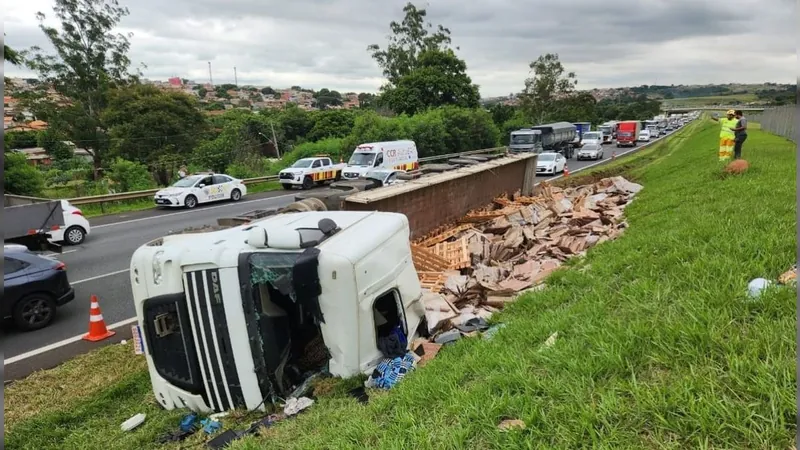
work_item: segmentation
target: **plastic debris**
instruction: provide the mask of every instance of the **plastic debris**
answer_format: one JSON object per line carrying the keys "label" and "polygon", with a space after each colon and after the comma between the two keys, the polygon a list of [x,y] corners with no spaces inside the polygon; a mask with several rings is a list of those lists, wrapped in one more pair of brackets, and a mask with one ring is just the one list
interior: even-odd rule
{"label": "plastic debris", "polygon": [[752,298],[759,298],[763,291],[772,285],[772,281],[762,278],[756,278],[748,283],[748,295]]}
{"label": "plastic debris", "polygon": [[286,401],[284,408],[284,412],[287,416],[291,416],[295,415],[311,406],[315,401],[311,399],[306,397],[295,398],[297,397],[292,397]]}
{"label": "plastic debris", "polygon": [[219,421],[209,418],[204,419],[200,422],[203,427],[203,431],[207,434],[213,434],[221,429],[221,424]]}
{"label": "plastic debris", "polygon": [[146,415],[142,413],[138,413],[127,420],[121,424],[122,431],[130,431],[141,425],[145,421]]}

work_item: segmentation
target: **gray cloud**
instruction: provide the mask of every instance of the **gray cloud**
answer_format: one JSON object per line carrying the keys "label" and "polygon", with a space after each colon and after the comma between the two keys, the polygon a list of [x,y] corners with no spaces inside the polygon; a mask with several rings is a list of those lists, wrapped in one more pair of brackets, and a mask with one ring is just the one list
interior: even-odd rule
{"label": "gray cloud", "polygon": [[[427,8],[429,21],[449,27],[472,76],[485,96],[502,95],[519,90],[528,72],[528,63],[543,53],[558,53],[567,70],[576,72],[583,88],[647,84],[674,84],[777,81],[790,82],[795,79],[794,5],[786,0],[767,5],[758,0],[729,0],[723,3],[704,0],[558,0],[489,0],[482,2],[431,0],[417,5]],[[384,44],[390,20],[401,20],[405,0],[377,2],[366,0],[294,0],[289,2],[246,0],[139,0],[127,3],[132,14],[123,21],[123,27],[133,32],[131,60],[147,64],[146,76],[157,80],[176,75],[203,81],[208,79],[207,61],[212,61],[215,82],[233,82],[233,66],[237,67],[239,82],[283,87],[297,84],[314,88],[330,87],[346,91],[375,91],[383,82],[380,69],[365,49],[370,43]],[[7,43],[17,49],[46,43],[33,16],[37,10],[50,13],[50,0],[8,4],[4,20]],[[7,74],[23,73],[8,66]]]}

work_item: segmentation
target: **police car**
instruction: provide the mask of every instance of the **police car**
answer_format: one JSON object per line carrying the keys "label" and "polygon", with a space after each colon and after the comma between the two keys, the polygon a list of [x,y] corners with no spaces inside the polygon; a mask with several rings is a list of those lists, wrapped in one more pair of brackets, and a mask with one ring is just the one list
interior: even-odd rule
{"label": "police car", "polygon": [[190,209],[196,207],[198,204],[224,200],[239,201],[247,192],[246,187],[241,180],[222,174],[205,173],[190,175],[181,179],[169,187],[161,190],[155,194],[154,199],[156,206],[165,207],[185,207]]}

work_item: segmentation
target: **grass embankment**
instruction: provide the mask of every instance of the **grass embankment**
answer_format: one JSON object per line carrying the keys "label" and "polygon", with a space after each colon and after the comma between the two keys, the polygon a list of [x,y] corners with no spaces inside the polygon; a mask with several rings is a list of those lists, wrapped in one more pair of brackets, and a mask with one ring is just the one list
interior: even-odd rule
{"label": "grass embankment", "polygon": [[[139,199],[113,202],[107,202],[102,205],[98,204],[93,204],[79,205],[85,216],[90,218],[104,215],[145,210],[155,208],[151,197]],[[273,181],[266,182],[248,185],[247,188],[248,195],[264,192],[282,189],[280,183]]]}
{"label": "grass embankment", "polygon": [[663,100],[664,105],[670,107],[696,107],[722,105],[728,106],[737,103],[745,103],[757,101],[758,97],[752,93],[745,93],[743,94],[739,94],[716,96],[710,96],[692,97],[668,99]]}
{"label": "grass embankment", "polygon": [[[260,435],[237,442],[232,449],[347,448],[575,448],[589,446],[608,448],[790,448],[795,434],[795,290],[778,288],[753,301],[745,297],[746,282],[755,277],[775,278],[795,261],[795,145],[784,139],[753,130],[744,150],[752,169],[742,176],[722,176],[716,156],[718,128],[708,120],[693,127],[696,134],[640,153],[617,168],[646,187],[626,210],[631,228],[618,240],[600,245],[548,279],[548,289],[527,295],[495,318],[507,324],[492,340],[467,339],[443,350],[432,363],[412,374],[390,392],[372,395],[369,405],[361,405],[338,388],[295,419],[282,422]],[[102,373],[115,372],[113,385],[82,390],[82,385],[97,386],[95,372],[76,366],[63,367],[6,387],[6,441],[10,448],[154,448],[153,439],[161,432],[176,428],[179,412],[158,411],[141,361],[130,363],[130,348],[114,347],[85,357],[108,360]],[[126,434],[118,429],[121,422],[141,410],[149,415],[142,429]],[[527,428],[504,433],[496,425],[505,418],[523,419]],[[543,349],[541,344],[554,332],[560,333],[553,347]],[[58,399],[58,388],[78,393]],[[224,427],[243,427],[227,418]]]}

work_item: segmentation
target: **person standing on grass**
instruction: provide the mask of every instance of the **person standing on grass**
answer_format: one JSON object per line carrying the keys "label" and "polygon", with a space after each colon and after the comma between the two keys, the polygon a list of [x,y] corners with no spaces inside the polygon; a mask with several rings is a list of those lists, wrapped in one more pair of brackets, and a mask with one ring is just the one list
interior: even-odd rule
{"label": "person standing on grass", "polygon": [[712,119],[721,123],[720,136],[720,143],[718,156],[720,161],[723,162],[730,160],[733,154],[735,135],[733,130],[736,126],[737,121],[734,110],[727,110],[725,118],[712,117]]}
{"label": "person standing on grass", "polygon": [[735,136],[734,143],[734,159],[741,159],[742,147],[743,143],[747,138],[747,119],[743,116],[743,112],[740,110],[735,110],[735,118],[737,122],[733,130]]}

